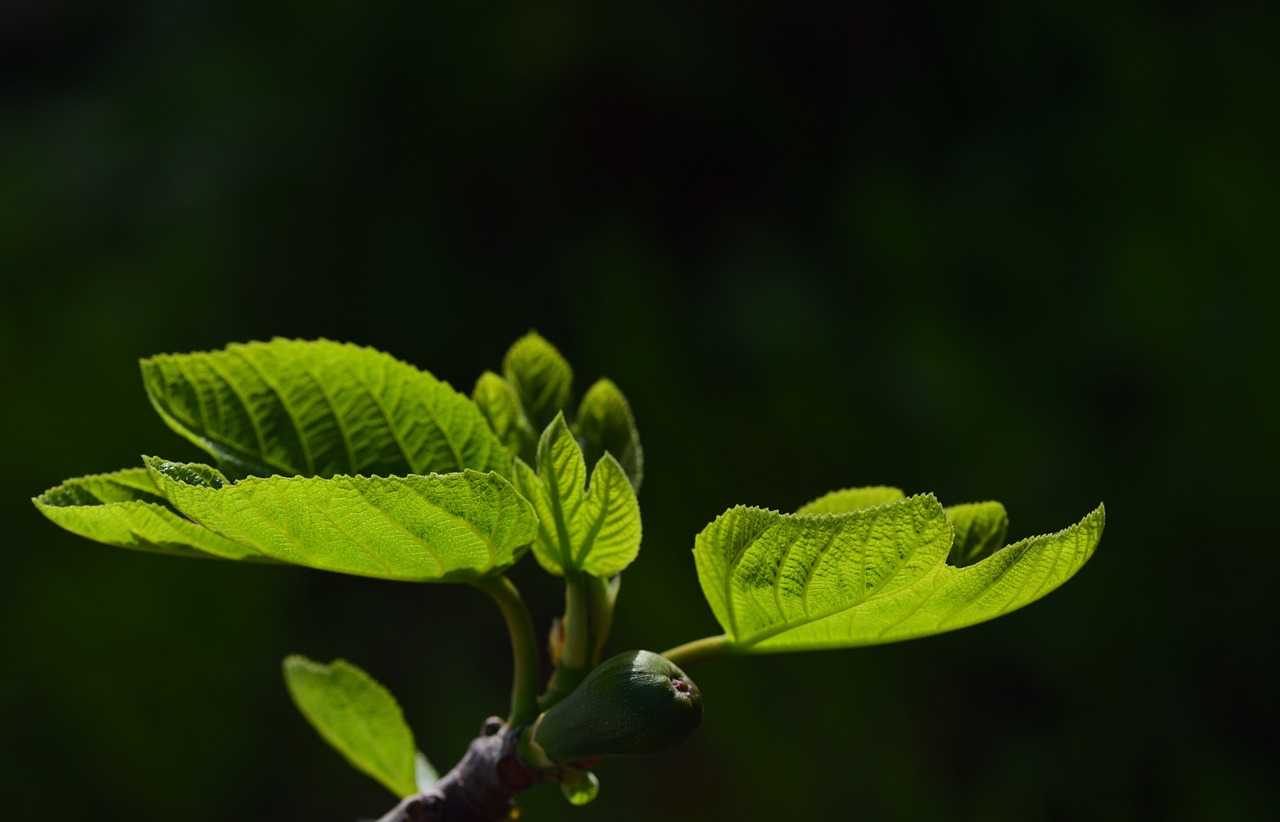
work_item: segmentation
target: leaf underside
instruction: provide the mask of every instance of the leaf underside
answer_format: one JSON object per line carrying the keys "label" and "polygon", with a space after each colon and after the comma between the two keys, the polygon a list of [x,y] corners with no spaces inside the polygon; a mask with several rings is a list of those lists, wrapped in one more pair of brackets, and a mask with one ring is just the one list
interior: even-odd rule
{"label": "leaf underside", "polygon": [[145,467],[68,480],[33,500],[37,508],[54,523],[71,532],[91,540],[133,550],[196,558],[252,559],[265,560],[258,552],[207,529],[179,514],[156,487]]}
{"label": "leaf underside", "polygon": [[[1037,600],[1070,578],[1092,555],[1102,534],[1105,510],[1100,506],[1077,524],[1057,533],[1029,538],[1000,549],[993,548],[989,524],[999,519],[990,507],[960,506],[945,511],[930,494],[861,508],[849,494],[850,511],[840,514],[840,504],[828,504],[833,513],[784,515],[774,511],[745,507],[730,508],[697,536],[694,552],[702,590],[733,646],[747,652],[770,652],[869,645],[935,634],[989,620]],[[985,557],[963,568],[947,563],[958,532],[947,515],[953,509],[957,520],[972,527]]]}
{"label": "leaf underside", "polygon": [[323,738],[359,770],[374,778],[399,798],[413,794],[418,791],[415,765],[415,746],[413,736],[394,697],[380,684],[359,668],[341,659],[325,666],[300,656],[289,656],[282,665],[288,689],[297,707]]}
{"label": "leaf underside", "polygon": [[607,453],[596,463],[588,485],[584,454],[560,414],[541,436],[537,452],[537,472],[520,460],[516,460],[514,479],[521,494],[532,503],[539,519],[533,551],[539,563],[552,574],[582,571],[598,577],[608,577],[620,572],[637,557],[642,537],[640,511],[633,487],[623,468],[613,456]]}
{"label": "leaf underside", "polygon": [[567,361],[552,344],[535,332],[531,332],[514,342],[504,357],[503,369],[506,380],[514,389],[529,420],[536,430],[541,431],[561,412],[568,407],[572,394],[573,371]]}
{"label": "leaf underside", "polygon": [[423,474],[471,469],[509,474],[511,458],[472,401],[426,372],[372,349],[324,340],[311,341],[279,340],[231,345],[220,351],[155,356],[140,362],[144,385],[155,409],[170,427],[213,456],[232,475],[332,476],[338,474]]}
{"label": "leaf underside", "polygon": [[583,444],[586,463],[593,466],[606,452],[613,454],[629,478],[634,489],[638,492],[643,478],[643,454],[638,431],[629,403],[618,387],[609,379],[600,379],[588,390],[580,403],[575,423],[576,431]]}
{"label": "leaf underside", "polygon": [[833,514],[846,513],[900,500],[905,496],[899,488],[886,486],[866,486],[839,490],[831,492],[808,503],[796,511],[797,514]]}
{"label": "leaf underside", "polygon": [[516,455],[527,455],[536,443],[537,437],[526,416],[514,387],[502,377],[487,370],[478,379],[473,389],[472,398],[491,428],[510,453]]}
{"label": "leaf underside", "polygon": [[950,506],[945,510],[956,532],[947,563],[959,567],[973,564],[992,554],[1003,545],[1009,523],[1007,513],[1002,503],[991,501]]}
{"label": "leaf underside", "polygon": [[408,581],[466,581],[499,571],[513,564],[534,535],[536,523],[532,509],[505,478],[496,473],[465,472],[419,476],[250,477],[233,483],[208,466],[175,463],[151,457],[144,459],[157,489],[184,515],[235,542],[278,561],[347,574]]}

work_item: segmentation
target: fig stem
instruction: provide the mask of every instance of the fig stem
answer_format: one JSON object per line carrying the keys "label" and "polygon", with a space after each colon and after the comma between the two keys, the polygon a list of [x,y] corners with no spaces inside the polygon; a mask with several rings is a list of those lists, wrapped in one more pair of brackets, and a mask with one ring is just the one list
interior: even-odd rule
{"label": "fig stem", "polygon": [[539,663],[538,641],[532,617],[517,588],[504,574],[478,581],[475,586],[489,595],[501,610],[511,639],[513,662],[513,681],[510,713],[507,722],[512,728],[519,728],[531,722],[538,715]]}
{"label": "fig stem", "polygon": [[688,642],[670,649],[661,654],[669,660],[682,668],[694,663],[726,653],[731,650],[727,635],[718,635]]}
{"label": "fig stem", "polygon": [[572,669],[585,669],[589,666],[591,638],[590,580],[584,573],[566,573],[565,579],[566,603],[564,622],[566,633],[564,645],[561,652],[561,666]]}

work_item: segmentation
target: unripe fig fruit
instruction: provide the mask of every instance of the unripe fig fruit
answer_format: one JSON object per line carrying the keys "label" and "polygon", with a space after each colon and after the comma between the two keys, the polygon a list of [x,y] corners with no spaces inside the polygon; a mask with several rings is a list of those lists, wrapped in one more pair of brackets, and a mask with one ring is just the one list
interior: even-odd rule
{"label": "unripe fig fruit", "polygon": [[679,744],[699,725],[702,711],[700,690],[678,667],[661,655],[644,650],[624,652],[603,662],[593,670],[574,691],[538,718],[531,739],[554,763],[572,763],[604,756],[651,753]]}

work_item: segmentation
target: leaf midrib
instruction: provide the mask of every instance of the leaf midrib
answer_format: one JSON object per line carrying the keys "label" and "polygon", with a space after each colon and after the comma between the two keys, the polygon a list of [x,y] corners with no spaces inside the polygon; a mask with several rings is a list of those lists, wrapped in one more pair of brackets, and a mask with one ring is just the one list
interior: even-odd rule
{"label": "leaf midrib", "polygon": [[584,565],[587,557],[593,547],[601,529],[610,511],[610,502],[613,483],[593,474],[590,484],[586,492],[588,496],[594,491],[597,478],[606,485],[603,490],[599,513],[595,520],[590,527],[577,556],[576,564],[579,568]]}
{"label": "leaf midrib", "polygon": [[555,467],[551,452],[551,443],[549,442],[545,453],[540,460],[544,469],[547,473],[547,480],[544,485],[548,492],[548,500],[551,506],[553,520],[556,526],[561,556],[562,567],[565,571],[576,570],[572,562],[573,557],[572,545],[564,515],[560,489],[559,473]]}

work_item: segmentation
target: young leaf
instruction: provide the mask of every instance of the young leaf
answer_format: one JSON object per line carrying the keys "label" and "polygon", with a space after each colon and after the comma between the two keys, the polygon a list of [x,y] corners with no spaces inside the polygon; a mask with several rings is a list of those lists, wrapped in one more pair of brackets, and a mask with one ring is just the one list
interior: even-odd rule
{"label": "young leaf", "polygon": [[186,557],[267,560],[254,550],[225,538],[178,514],[158,491],[145,468],[137,468],[71,479],[35,498],[33,502],[44,515],[60,527],[91,540],[128,549]]}
{"label": "young leaf", "polygon": [[439,773],[426,756],[420,751],[414,756],[415,776],[415,783],[418,792],[427,792],[439,779]]}
{"label": "young leaf", "polygon": [[797,514],[840,514],[873,507],[902,499],[904,495],[900,489],[886,486],[869,486],[844,489],[831,492],[808,503],[796,511]]}
{"label": "young leaf", "polygon": [[413,736],[394,697],[380,684],[359,668],[341,659],[325,666],[300,656],[290,656],[284,660],[283,669],[287,687],[298,709],[327,742],[342,754],[354,767],[377,780],[399,798],[418,792],[415,770],[415,748]]}
{"label": "young leaf", "polygon": [[180,512],[211,529],[276,560],[319,569],[379,578],[414,581],[469,581],[511,566],[535,534],[536,522],[532,509],[507,480],[495,473],[470,472],[394,477],[251,477],[232,483],[207,466],[185,465],[147,457],[146,463],[157,486]]}
{"label": "young leaf", "polygon": [[613,382],[607,379],[600,379],[588,390],[580,403],[575,424],[577,432],[583,443],[587,464],[595,464],[606,451],[612,454],[623,468],[637,492],[643,479],[643,455],[638,431],[629,405],[625,397]]}
{"label": "young leaf", "polygon": [[597,462],[587,486],[585,460],[561,413],[543,433],[537,451],[537,473],[520,460],[516,460],[514,478],[521,495],[532,502],[538,517],[537,535],[533,545],[535,557],[546,570],[556,575],[583,570],[593,576],[606,577],[619,573],[634,560],[639,550],[642,534],[639,506],[627,475],[614,457],[607,453]]}
{"label": "young leaf", "polygon": [[732,509],[701,532],[694,552],[702,587],[732,646],[746,652],[771,652],[870,645],[940,633],[995,618],[1035,601],[1068,580],[1093,554],[1103,531],[1104,510],[1101,506],[1077,524],[1055,534],[1029,538],[999,550],[973,565],[961,569],[945,563],[954,537],[946,514],[931,497],[914,497],[903,501],[841,515],[809,517],[742,508]]}
{"label": "young leaf", "polygon": [[535,332],[530,332],[516,341],[504,356],[503,368],[507,381],[514,387],[527,417],[537,430],[543,430],[557,414],[568,407],[572,391],[572,368],[556,348]]}
{"label": "young leaf", "polygon": [[947,562],[958,567],[972,564],[990,555],[1003,545],[1008,526],[1007,513],[1002,503],[992,501],[948,506],[945,511],[954,528],[955,537]]}
{"label": "young leaf", "polygon": [[694,552],[702,589],[733,644],[746,648],[785,632],[794,635],[823,631],[822,621],[876,596],[911,585],[944,559],[951,544],[951,528],[938,501],[928,494],[873,508],[835,515],[786,515],[758,508],[736,507],[726,512],[698,535]]}
{"label": "young leaf", "polygon": [[516,392],[510,383],[495,373],[486,370],[477,381],[472,394],[472,398],[494,432],[513,455],[532,457],[532,450],[538,438],[526,417]]}
{"label": "young leaf", "polygon": [[472,402],[432,375],[372,349],[332,342],[276,339],[268,343],[233,344],[221,351],[156,356],[141,361],[144,384],[153,405],[167,424],[236,473],[252,475],[420,474],[471,469],[509,473],[510,457]]}

